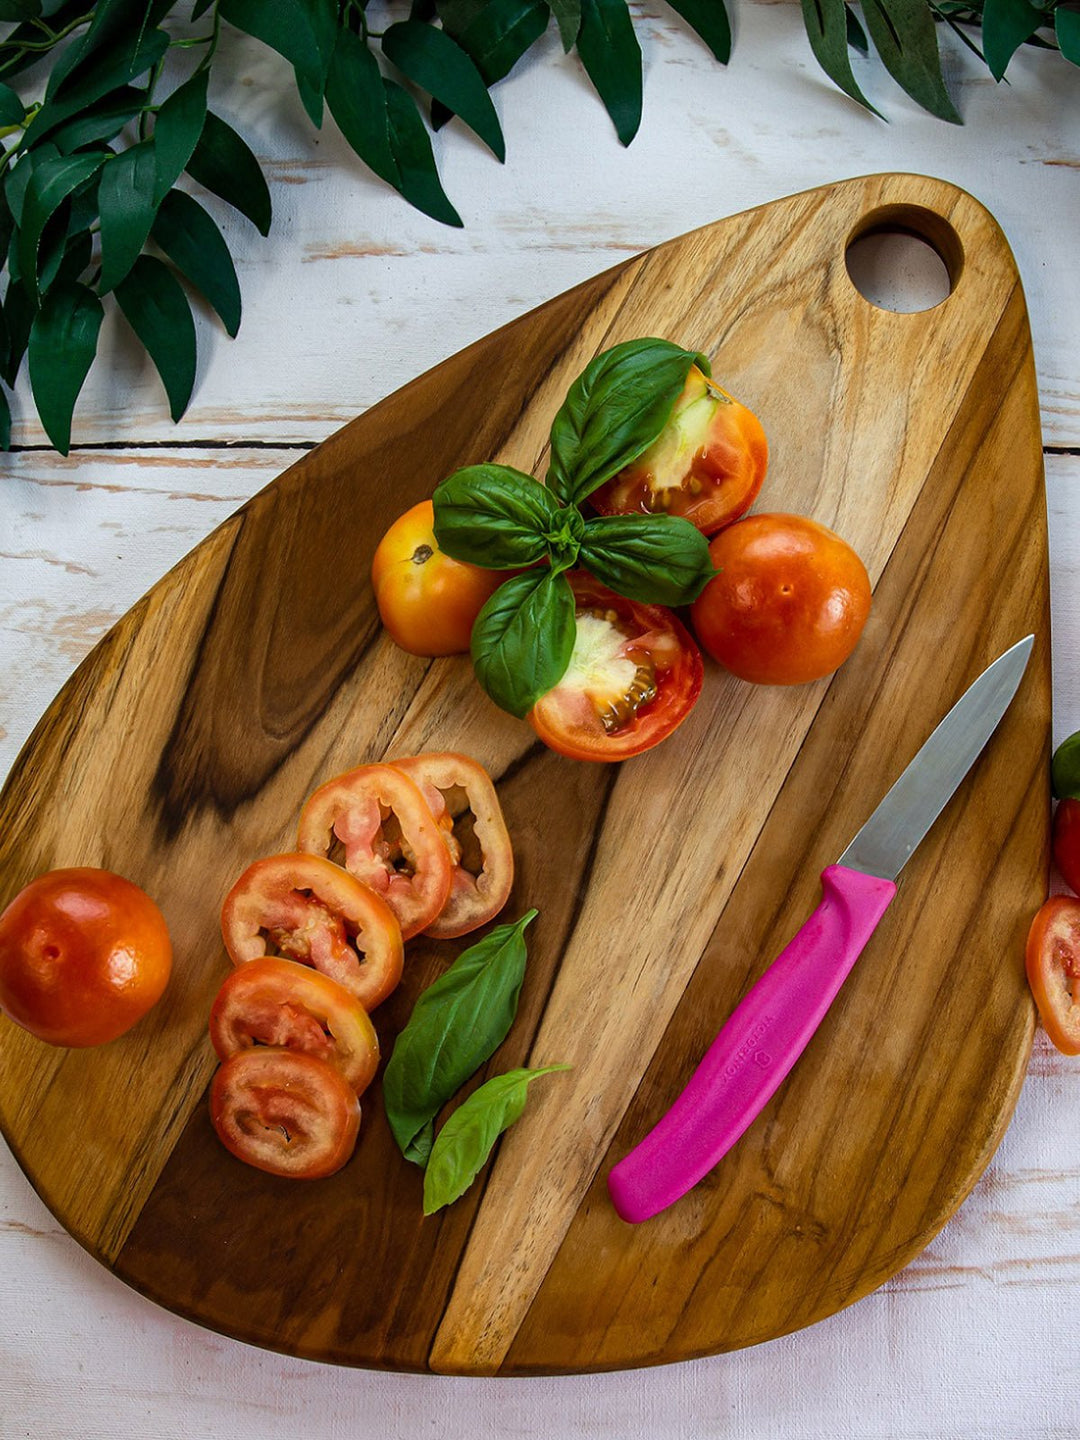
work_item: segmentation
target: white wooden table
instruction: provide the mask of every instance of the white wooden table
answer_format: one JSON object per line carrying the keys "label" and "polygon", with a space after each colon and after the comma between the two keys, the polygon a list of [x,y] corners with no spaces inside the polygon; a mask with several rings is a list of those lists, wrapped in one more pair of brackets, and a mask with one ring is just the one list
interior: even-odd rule
{"label": "white wooden table", "polygon": [[[1080,726],[1080,75],[1052,53],[1021,54],[1000,90],[958,45],[949,43],[950,82],[968,121],[960,130],[923,115],[870,60],[856,71],[893,123],[877,121],[827,85],[809,52],[797,6],[744,3],[738,8],[735,59],[725,72],[659,0],[637,6],[647,63],[643,131],[625,152],[575,62],[562,57],[554,32],[494,93],[509,145],[505,169],[455,123],[437,139],[445,184],[467,224],[452,232],[417,214],[365,173],[333,129],[313,133],[277,57],[237,37],[227,41],[211,94],[265,161],[276,213],[270,240],[218,205],[238,263],[246,316],[235,344],[202,314],[198,384],[187,418],[174,428],[150,364],[111,321],[74,423],[75,452],[65,461],[48,450],[19,383],[16,453],[0,459],[0,767],[5,774],[44,706],[95,641],[170,565],[305,447],[469,341],[615,261],[695,226],[812,185],[882,169],[934,173],[967,188],[996,215],[1016,253],[1031,316],[1042,405],[1052,552],[1056,740]],[[475,1381],[351,1372],[283,1358],[221,1338],[160,1310],[102,1270],[62,1230],[0,1145],[0,1436],[5,1440],[186,1440],[369,1437],[713,1437],[1062,1437],[1080,1434],[1080,1063],[1061,1058],[1039,1034],[1018,1111],[991,1166],[957,1216],[917,1260],[875,1294],[813,1329],[748,1351],[654,1371],[535,1381]]]}

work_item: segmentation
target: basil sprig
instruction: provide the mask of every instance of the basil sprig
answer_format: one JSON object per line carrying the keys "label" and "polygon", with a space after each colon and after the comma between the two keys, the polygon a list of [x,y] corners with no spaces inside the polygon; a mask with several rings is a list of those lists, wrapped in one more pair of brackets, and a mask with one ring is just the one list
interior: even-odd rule
{"label": "basil sprig", "polygon": [[524,1112],[529,1084],[539,1076],[571,1068],[561,1063],[534,1069],[519,1069],[493,1077],[475,1091],[446,1121],[435,1140],[425,1174],[423,1196],[424,1215],[429,1215],[458,1199],[471,1184],[486,1161],[496,1141]]}
{"label": "basil sprig", "polygon": [[450,475],[435,491],[435,536],[440,548],[449,556],[491,569],[524,568],[563,548],[569,530],[568,515],[574,515],[580,532],[582,521],[579,511],[565,512],[551,492],[530,475],[507,466],[492,463],[469,466]]}
{"label": "basil sprig", "polygon": [[622,595],[644,603],[678,606],[692,603],[715,573],[710,557],[708,538],[684,518],[663,514],[648,516],[635,514],[596,518],[586,523],[578,557],[580,565],[609,588]]}
{"label": "basil sprig", "polygon": [[532,908],[517,923],[497,926],[482,939],[462,953],[446,972],[423,992],[395,1043],[383,1080],[384,1104],[392,1132],[405,1158],[423,1167],[428,1161],[434,1137],[434,1120],[440,1109],[494,1052],[505,1037],[515,1017],[527,956],[523,932],[539,912]]}

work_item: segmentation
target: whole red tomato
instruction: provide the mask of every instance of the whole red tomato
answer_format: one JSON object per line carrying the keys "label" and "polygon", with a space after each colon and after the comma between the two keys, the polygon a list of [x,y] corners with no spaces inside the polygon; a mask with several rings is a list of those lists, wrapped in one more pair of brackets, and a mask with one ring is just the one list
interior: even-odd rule
{"label": "whole red tomato", "polygon": [[799,684],[829,675],[851,654],[862,632],[871,605],[871,589],[865,566],[851,547],[831,530],[805,517],[785,514],[759,514],[742,519],[721,532],[710,544],[710,556],[719,574],[707,584],[691,609],[693,628],[706,651],[735,675],[758,684]]}
{"label": "whole red tomato", "polygon": [[412,654],[433,657],[468,652],[474,621],[487,599],[506,578],[506,573],[489,571],[451,558],[439,549],[434,532],[433,502],[425,501],[414,506],[391,525],[375,551],[372,568],[372,584],[381,619],[397,645]]}
{"label": "whole red tomato", "polygon": [[659,438],[632,463],[591,495],[589,501],[600,514],[665,513],[684,517],[705,533],[711,535],[746,512],[759,492],[767,469],[768,449],[764,431],[755,414],[706,377],[697,366],[692,366],[669,420]]}
{"label": "whole red tomato", "polygon": [[37,878],[17,895],[0,917],[0,1009],[15,1022],[49,1044],[84,1048],[114,1039],[134,1025],[162,995],[171,971],[172,949],[164,919],[153,899],[131,882],[108,871],[82,867],[53,870]]}
{"label": "whole red tomato", "polygon": [[1080,894],[1080,800],[1067,796],[1059,802],[1054,817],[1052,833],[1052,847],[1054,860],[1063,879],[1075,893]]}

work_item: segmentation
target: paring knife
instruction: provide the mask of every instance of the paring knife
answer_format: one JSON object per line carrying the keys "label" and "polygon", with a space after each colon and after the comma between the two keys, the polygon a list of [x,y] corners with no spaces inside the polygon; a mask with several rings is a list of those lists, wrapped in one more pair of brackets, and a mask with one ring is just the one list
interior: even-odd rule
{"label": "paring knife", "polygon": [[646,1220],[679,1199],[712,1169],[749,1126],[795,1064],[896,893],[896,878],[992,735],[1019,687],[1035,640],[1030,635],[1006,651],[979,676],[939,724],[838,860],[822,872],[823,899],[815,912],[746,995],[712,1043],[684,1090],[658,1124],[608,1175],[609,1190],[619,1216],[632,1223]]}

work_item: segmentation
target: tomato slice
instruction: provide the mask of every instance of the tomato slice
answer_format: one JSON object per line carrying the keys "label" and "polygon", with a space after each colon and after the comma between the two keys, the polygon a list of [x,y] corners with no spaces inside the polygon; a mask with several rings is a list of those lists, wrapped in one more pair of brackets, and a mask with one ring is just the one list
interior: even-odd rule
{"label": "tomato slice", "polygon": [[699,650],[682,624],[664,607],[640,604],[615,594],[581,571],[568,576],[576,597],[577,634],[569,667],[557,686],[540,699],[527,717],[539,736],[548,746],[573,759],[619,761],[644,752],[671,734],[691,710],[703,686],[703,663]]}
{"label": "tomato slice", "polygon": [[458,753],[427,753],[390,762],[416,782],[440,829],[454,867],[449,897],[439,917],[424,930],[427,935],[437,938],[451,938],[471,932],[495,916],[504,907],[512,888],[514,867],[512,847],[495,788],[489,775],[477,761]]}
{"label": "tomato slice", "polygon": [[442,911],[451,890],[453,866],[441,832],[418,787],[405,773],[388,765],[373,764],[356,768],[326,783],[309,797],[300,815],[299,850],[341,861],[347,870],[383,898],[397,918],[405,941],[429,926]]}
{"label": "tomato slice", "polygon": [[337,982],[300,963],[275,957],[262,957],[235,968],[224,980],[211,1010],[209,1026],[211,1039],[220,1060],[257,1045],[285,1048],[313,1055],[338,1068],[358,1096],[368,1087],[379,1065],[379,1045],[373,1025],[360,1002]]}
{"label": "tomato slice", "polygon": [[271,954],[308,965],[337,982],[370,1012],[399,984],[403,963],[403,940],[393,911],[379,896],[339,866],[319,855],[285,854],[258,860],[244,872],[227,896],[222,910],[222,933],[229,956],[237,966]]}
{"label": "tomato slice", "polygon": [[1036,914],[1029,932],[1026,948],[1026,971],[1043,1026],[1052,1043],[1067,1055],[1080,1055],[1080,899],[1070,896],[1056,896],[1049,899]]}
{"label": "tomato slice", "polygon": [[275,1175],[307,1179],[323,1178],[339,1170],[353,1153],[362,1116],[356,1093],[337,1069],[312,1055],[289,1049],[262,1046],[238,1051],[224,1062],[211,1081],[210,1118],[220,1140],[232,1154],[249,1165]]}

